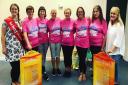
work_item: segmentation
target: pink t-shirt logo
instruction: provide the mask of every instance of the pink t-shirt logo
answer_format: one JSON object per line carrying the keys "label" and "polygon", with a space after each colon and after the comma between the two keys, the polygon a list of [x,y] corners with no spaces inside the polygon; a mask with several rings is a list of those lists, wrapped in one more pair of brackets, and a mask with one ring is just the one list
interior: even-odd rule
{"label": "pink t-shirt logo", "polygon": [[40,45],[41,44],[49,42],[48,41],[48,33],[47,22],[48,20],[47,19],[43,19],[37,18],[37,22],[39,30],[38,35]]}
{"label": "pink t-shirt logo", "polygon": [[56,27],[52,26],[54,27],[51,29],[51,34],[58,35],[60,35],[60,27]]}
{"label": "pink t-shirt logo", "polygon": [[52,43],[60,43],[61,42],[61,38],[60,31],[61,30],[60,23],[60,19],[58,18],[54,19],[56,20],[50,19],[47,23],[49,34],[49,42]]}
{"label": "pink t-shirt logo", "polygon": [[46,33],[47,33],[47,25],[42,23],[43,24],[39,23],[39,32]]}
{"label": "pink t-shirt logo", "polygon": [[37,26],[31,26],[33,27],[28,26],[29,30],[29,34],[28,35],[32,37],[38,37],[38,30]]}
{"label": "pink t-shirt logo", "polygon": [[81,37],[87,36],[87,27],[85,26],[80,26],[80,28],[78,30],[78,36]]}
{"label": "pink t-shirt logo", "polygon": [[63,36],[66,38],[70,37],[70,34],[72,30],[69,28],[65,28],[67,27],[63,28]]}
{"label": "pink t-shirt logo", "polygon": [[93,36],[97,36],[98,32],[98,29],[94,26],[90,26],[90,35]]}

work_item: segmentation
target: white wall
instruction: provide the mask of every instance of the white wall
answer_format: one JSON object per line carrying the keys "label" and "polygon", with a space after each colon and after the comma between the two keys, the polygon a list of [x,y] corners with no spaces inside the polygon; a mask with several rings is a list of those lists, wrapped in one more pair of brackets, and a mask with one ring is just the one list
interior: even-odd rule
{"label": "white wall", "polygon": [[[26,6],[31,5],[35,8],[35,18],[37,15],[37,11],[39,7],[43,5],[43,7],[44,5],[47,11],[47,17],[50,18],[50,10],[54,8],[57,9],[58,13],[58,16],[62,18],[64,17],[63,13],[64,9],[68,7],[72,9],[72,17],[75,18],[76,18],[76,10],[78,6],[80,6],[84,7],[86,16],[91,16],[92,14],[92,9],[94,6],[99,4],[100,5],[101,5],[103,12],[105,18],[106,16],[106,0],[0,0],[0,11],[1,9],[0,16],[0,28],[3,21],[6,17],[10,15],[10,11],[9,8],[12,2],[13,3],[17,3],[19,5],[20,9],[20,15],[22,20],[26,15]],[[60,7],[63,7],[63,9],[58,8]],[[1,54],[1,49],[0,52]],[[0,46],[1,48],[1,44]]]}
{"label": "white wall", "polygon": [[[35,16],[37,16],[37,11],[39,7],[43,5],[44,6],[46,7],[48,18],[50,17],[50,10],[54,8],[58,10],[58,16],[63,18],[63,10],[68,7],[72,9],[72,17],[75,18],[76,18],[76,10],[78,6],[83,6],[85,10],[87,16],[91,16],[92,12],[92,8],[96,5],[98,4],[102,6],[100,7],[102,7],[104,16],[106,15],[106,0],[0,0],[0,6],[1,14],[0,12],[1,16],[0,23],[2,22],[4,18],[6,18],[9,14],[10,16],[9,6],[10,8],[11,3],[16,3],[18,4],[20,8],[20,12],[21,18],[23,18],[27,15],[26,14],[25,10],[28,5],[32,5],[35,9]],[[59,9],[59,6],[63,6],[63,9]]]}

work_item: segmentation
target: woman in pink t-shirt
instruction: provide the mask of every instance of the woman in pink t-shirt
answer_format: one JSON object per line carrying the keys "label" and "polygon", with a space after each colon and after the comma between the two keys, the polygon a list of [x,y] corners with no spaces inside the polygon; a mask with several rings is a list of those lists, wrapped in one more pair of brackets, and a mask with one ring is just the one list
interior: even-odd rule
{"label": "woman in pink t-shirt", "polygon": [[68,8],[64,10],[64,12],[65,18],[61,21],[61,25],[62,39],[61,44],[62,42],[62,48],[64,56],[64,60],[65,68],[64,77],[70,77],[71,76],[71,72],[72,58],[72,54],[74,46],[74,30],[73,23],[74,25],[74,20],[73,20],[70,18],[71,14],[71,9]]}
{"label": "woman in pink t-shirt", "polygon": [[89,39],[90,43],[90,49],[93,55],[94,54],[95,54],[101,51],[103,51],[104,45],[106,40],[105,36],[106,38],[107,27],[107,23],[105,19],[104,20],[103,15],[101,7],[98,5],[97,5],[93,8],[92,17],[92,18],[90,26],[90,39],[89,37],[90,41]]}
{"label": "woman in pink t-shirt", "polygon": [[75,22],[75,24],[74,25],[76,30],[75,43],[77,50],[79,58],[79,65],[80,71],[80,75],[78,79],[80,81],[86,80],[86,64],[85,60],[86,58],[87,50],[89,47],[89,19],[85,18],[85,12],[83,8],[84,7],[78,7],[77,10],[76,14],[78,18]]}
{"label": "woman in pink t-shirt", "polygon": [[[92,54],[93,55],[93,54],[97,54],[98,52],[103,51],[106,39],[105,36],[106,38],[107,27],[107,23],[103,17],[103,15],[101,7],[98,5],[96,5],[93,9],[91,23],[90,24],[90,28],[89,26],[90,30],[90,35],[89,39],[90,43],[90,50]],[[91,68],[93,67],[93,56],[92,59]]]}
{"label": "woman in pink t-shirt", "polygon": [[51,58],[53,68],[52,73],[52,74],[54,77],[57,73],[57,75],[61,75],[61,72],[59,68],[60,61],[60,57],[61,43],[61,36],[60,31],[61,27],[60,26],[60,22],[61,20],[60,19],[56,17],[57,13],[58,12],[54,9],[52,10],[51,11],[51,18],[52,19],[48,20],[47,24],[49,33],[49,40],[51,53],[52,60]]}
{"label": "woman in pink t-shirt", "polygon": [[49,43],[48,42],[48,34],[47,23],[48,19],[46,17],[46,10],[42,5],[38,10],[38,14],[37,23],[39,30],[38,34],[40,46],[39,44],[39,52],[43,55],[42,58],[43,56],[42,60],[43,59],[42,63],[42,67],[43,79],[45,80],[49,80],[48,76],[45,70],[45,67],[46,55],[48,48]]}
{"label": "woman in pink t-shirt", "polygon": [[33,6],[28,6],[27,5],[26,12],[28,16],[28,17],[24,19],[22,25],[24,38],[26,43],[26,48],[29,50],[34,50],[38,51],[39,42],[38,35],[38,31],[37,20],[33,18],[34,9]]}

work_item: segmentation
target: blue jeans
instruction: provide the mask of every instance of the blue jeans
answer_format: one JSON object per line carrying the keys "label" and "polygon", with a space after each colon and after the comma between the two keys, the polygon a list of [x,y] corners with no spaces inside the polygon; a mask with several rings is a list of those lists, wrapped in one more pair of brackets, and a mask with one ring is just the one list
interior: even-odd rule
{"label": "blue jeans", "polygon": [[115,82],[118,83],[119,83],[119,65],[121,57],[121,55],[111,55],[112,59],[116,60],[115,61]]}
{"label": "blue jeans", "polygon": [[50,43],[50,47],[51,55],[52,58],[60,57],[61,45],[60,43]]}
{"label": "blue jeans", "polygon": [[45,65],[46,57],[47,52],[49,44],[48,42],[46,43],[44,43],[39,46],[39,51],[43,56],[42,60],[44,61],[42,61],[43,65]]}

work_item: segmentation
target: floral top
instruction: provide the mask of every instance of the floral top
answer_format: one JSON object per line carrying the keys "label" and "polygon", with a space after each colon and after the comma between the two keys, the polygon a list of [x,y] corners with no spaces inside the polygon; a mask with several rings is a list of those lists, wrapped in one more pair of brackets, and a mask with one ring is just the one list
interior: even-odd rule
{"label": "floral top", "polygon": [[[24,55],[25,51],[20,42],[12,32],[6,23],[5,22],[2,24],[2,28],[5,28],[6,26],[6,30],[5,37],[6,43],[5,41],[6,45],[7,53],[5,58],[7,62],[8,61],[9,62],[18,61],[20,58],[21,57]],[[17,21],[16,24],[18,23]]]}

